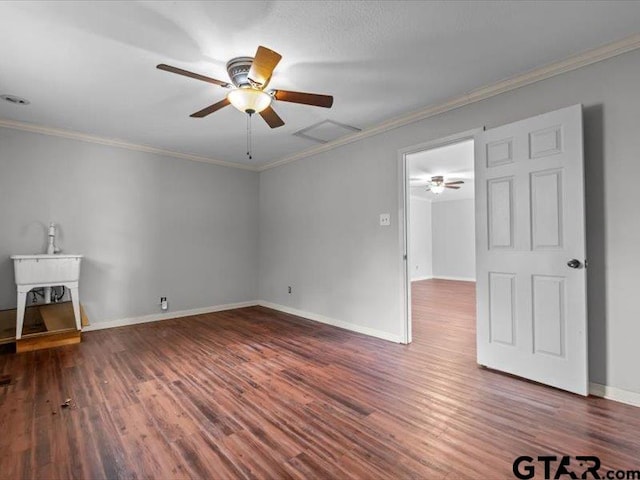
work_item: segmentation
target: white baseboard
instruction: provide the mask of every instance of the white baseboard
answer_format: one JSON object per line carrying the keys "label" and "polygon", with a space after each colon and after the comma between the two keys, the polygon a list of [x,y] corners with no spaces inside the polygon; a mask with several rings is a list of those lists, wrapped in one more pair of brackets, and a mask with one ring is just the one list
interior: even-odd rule
{"label": "white baseboard", "polygon": [[96,323],[83,327],[82,331],[87,332],[132,325],[185,317],[260,305],[271,309],[280,311],[305,318],[311,320],[390,341],[397,343],[402,343],[401,337],[387,332],[334,319],[321,315],[265,301],[248,301],[200,308],[163,313],[152,314],[144,316],[110,320]]}
{"label": "white baseboard", "polygon": [[402,343],[403,340],[400,335],[395,335],[379,330],[328,317],[318,314],[301,310],[294,308],[261,300],[257,302],[261,306],[286,313],[294,315],[322,323],[334,326],[355,332],[386,340],[397,343]]}
{"label": "white baseboard", "polygon": [[247,307],[259,305],[257,301],[250,301],[246,302],[242,302],[205,307],[201,308],[153,314],[137,317],[132,317],[121,319],[117,319],[101,322],[97,322],[93,324],[83,327],[82,331],[85,332],[111,328],[172,319],[190,316],[210,313]]}
{"label": "white baseboard", "polygon": [[412,282],[427,280],[435,278],[432,276],[423,276],[421,277],[412,278],[411,281]]}
{"label": "white baseboard", "polygon": [[589,393],[594,396],[602,397],[607,399],[634,406],[640,407],[640,393],[630,391],[596,383],[591,382],[589,385]]}
{"label": "white baseboard", "polygon": [[461,281],[472,282],[476,282],[476,278],[470,277],[466,277],[446,276],[441,276],[435,275],[431,278],[435,279],[446,280]]}

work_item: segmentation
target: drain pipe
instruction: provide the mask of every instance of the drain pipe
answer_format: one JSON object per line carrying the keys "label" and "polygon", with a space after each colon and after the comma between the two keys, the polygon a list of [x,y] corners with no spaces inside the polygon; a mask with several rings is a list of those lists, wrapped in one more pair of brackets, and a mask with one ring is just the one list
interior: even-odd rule
{"label": "drain pipe", "polygon": [[[48,239],[47,254],[51,255],[60,252],[55,245],[56,228],[55,223],[51,222],[48,229]],[[51,303],[51,291],[52,291],[51,287],[44,287],[44,302],[47,304]]]}

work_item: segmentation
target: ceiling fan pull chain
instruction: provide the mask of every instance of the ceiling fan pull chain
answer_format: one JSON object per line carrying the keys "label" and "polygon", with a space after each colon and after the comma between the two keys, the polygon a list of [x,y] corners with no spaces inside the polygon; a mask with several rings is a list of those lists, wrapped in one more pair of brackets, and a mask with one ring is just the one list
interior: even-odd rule
{"label": "ceiling fan pull chain", "polygon": [[250,160],[252,159],[252,141],[251,122],[251,118],[252,114],[248,113],[247,122],[247,155]]}

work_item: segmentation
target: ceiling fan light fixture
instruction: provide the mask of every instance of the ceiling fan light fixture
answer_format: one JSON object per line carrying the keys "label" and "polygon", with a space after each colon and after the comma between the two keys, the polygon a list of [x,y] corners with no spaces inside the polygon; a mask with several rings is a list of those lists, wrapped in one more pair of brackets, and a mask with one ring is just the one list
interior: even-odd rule
{"label": "ceiling fan light fixture", "polygon": [[241,112],[250,114],[259,113],[263,111],[270,106],[272,100],[272,96],[260,90],[252,88],[239,88],[232,91],[227,95],[227,98],[232,105]]}
{"label": "ceiling fan light fixture", "polygon": [[445,189],[445,185],[442,183],[438,183],[440,184],[432,184],[430,187],[430,191],[436,195],[442,194]]}

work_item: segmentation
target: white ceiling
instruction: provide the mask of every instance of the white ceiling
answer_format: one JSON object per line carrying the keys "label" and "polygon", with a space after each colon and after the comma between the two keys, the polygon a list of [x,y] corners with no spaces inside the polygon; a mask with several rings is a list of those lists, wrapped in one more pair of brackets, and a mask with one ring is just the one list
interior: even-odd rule
{"label": "white ceiling", "polygon": [[[0,94],[13,94],[30,99],[31,105],[24,107],[0,102],[0,118],[65,129],[224,161],[256,166],[267,164],[317,145],[292,133],[327,119],[362,129],[497,81],[637,33],[640,25],[640,2],[556,1],[397,2],[391,1],[145,2],[0,2],[0,59]],[[225,89],[155,69],[155,64],[166,63],[227,81],[225,62],[234,56],[253,55],[259,44],[283,54],[270,87],[329,94],[336,98],[332,110],[275,102],[274,107],[287,124],[276,130],[269,129],[260,118],[254,119],[254,160],[245,158],[245,115],[229,107],[200,120],[188,115],[224,97]]]}
{"label": "white ceiling", "polygon": [[[435,202],[469,199],[474,199],[474,140],[465,141],[407,155],[408,169],[411,180],[411,195],[426,199]],[[460,180],[465,182],[459,190],[447,189],[441,194],[437,195],[426,191],[426,185],[432,176],[443,176],[446,182]]]}

